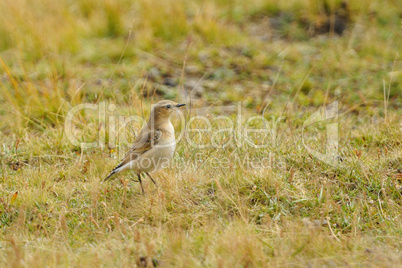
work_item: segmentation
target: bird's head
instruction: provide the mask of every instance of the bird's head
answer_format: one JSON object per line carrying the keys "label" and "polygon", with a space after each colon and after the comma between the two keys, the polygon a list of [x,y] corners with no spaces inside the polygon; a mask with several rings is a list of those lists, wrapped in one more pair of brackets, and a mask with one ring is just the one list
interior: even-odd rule
{"label": "bird's head", "polygon": [[159,103],[154,104],[151,111],[151,115],[155,121],[163,121],[169,119],[170,115],[172,114],[174,110],[178,108],[187,105],[185,104],[179,104],[173,101],[169,100],[165,100],[161,101],[157,102]]}

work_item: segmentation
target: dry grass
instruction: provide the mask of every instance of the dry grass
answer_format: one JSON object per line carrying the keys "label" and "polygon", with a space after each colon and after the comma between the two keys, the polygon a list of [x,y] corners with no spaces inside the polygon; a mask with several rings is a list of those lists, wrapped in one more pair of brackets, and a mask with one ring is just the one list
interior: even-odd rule
{"label": "dry grass", "polygon": [[[400,7],[396,1],[349,1],[346,9],[339,1],[238,1],[131,1],[121,0],[41,1],[5,0],[0,2],[0,10],[9,10],[0,17],[0,202],[0,267],[96,266],[125,267],[153,265],[187,267],[370,266],[389,267],[401,262],[402,126],[400,121],[402,97],[400,50]],[[141,196],[138,184],[127,174],[108,184],[99,184],[132,139],[138,124],[120,125],[125,139],[114,141],[110,116],[148,115],[150,103],[164,98],[185,100],[192,88],[192,109],[186,114],[187,120],[196,114],[195,108],[209,107],[209,120],[222,113],[236,120],[236,103],[241,103],[245,115],[262,114],[277,131],[270,133],[267,149],[255,149],[246,145],[222,148],[197,149],[184,139],[180,142],[171,167],[157,174],[158,189],[147,181],[145,185],[146,195]],[[339,152],[343,160],[337,167],[323,163],[311,155],[302,144],[322,151],[326,145],[326,124],[308,126],[302,139],[303,122],[320,107],[339,101]],[[116,105],[115,111],[109,111],[104,122],[100,123],[97,111],[84,110],[74,117],[74,135],[81,142],[104,141],[105,146],[84,150],[69,141],[64,129],[67,112],[80,103]],[[346,30],[339,36],[332,23],[346,14],[348,18]],[[224,144],[230,136],[228,132],[221,132],[214,141]],[[212,137],[193,135],[192,142],[210,142]],[[228,126],[226,121],[217,121],[211,126],[216,130]],[[264,160],[254,166],[246,160]],[[184,129],[175,118],[176,130]],[[253,136],[254,140],[261,141],[261,136]]]}

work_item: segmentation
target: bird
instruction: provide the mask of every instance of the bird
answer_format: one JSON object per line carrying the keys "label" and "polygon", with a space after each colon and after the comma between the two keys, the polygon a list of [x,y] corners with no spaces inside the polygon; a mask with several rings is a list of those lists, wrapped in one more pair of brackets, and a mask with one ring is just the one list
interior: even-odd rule
{"label": "bird", "polygon": [[176,145],[174,130],[174,128],[170,120],[170,117],[177,108],[187,105],[183,103],[180,104],[169,100],[163,100],[153,105],[148,121],[141,130],[135,140],[133,145],[120,162],[109,174],[103,181],[102,183],[111,179],[115,175],[130,170],[136,173],[141,186],[142,194],[145,194],[141,178],[141,173],[145,173],[157,187],[156,183],[149,173],[152,173],[160,170],[166,167],[173,156]]}

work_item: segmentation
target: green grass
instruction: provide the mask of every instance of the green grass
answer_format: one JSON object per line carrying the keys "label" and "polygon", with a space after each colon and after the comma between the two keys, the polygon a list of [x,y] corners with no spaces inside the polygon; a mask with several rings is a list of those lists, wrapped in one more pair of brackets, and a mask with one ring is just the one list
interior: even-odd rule
{"label": "green grass", "polygon": [[[6,10],[0,20],[0,267],[85,266],[129,267],[158,262],[160,266],[189,267],[291,267],[354,266],[391,267],[401,262],[402,128],[402,80],[400,15],[402,11],[397,1],[349,1],[346,8],[338,1],[195,1],[169,0],[114,1],[108,0],[50,1],[0,0],[0,10]],[[209,120],[222,113],[236,121],[237,105],[241,104],[244,116],[263,115],[275,130],[267,137],[249,135],[256,142],[267,141],[268,149],[254,149],[243,140],[241,146],[230,145],[224,148],[197,149],[184,139],[179,143],[172,166],[153,176],[161,187],[155,188],[147,179],[145,185],[146,195],[142,197],[140,187],[128,173],[107,184],[100,183],[127,148],[139,126],[137,122],[125,127],[117,116],[148,116],[151,103],[165,98],[185,101],[188,93],[198,81],[202,89],[193,89],[194,97],[185,115],[188,120],[196,114],[195,108],[209,107]],[[322,153],[326,147],[327,124],[315,124],[303,129],[303,122],[322,107],[336,101],[339,105],[339,152],[343,160],[338,166],[327,165],[312,155],[303,144]],[[116,106],[100,124],[98,111],[82,110],[73,119],[73,133],[79,142],[104,141],[104,146],[84,150],[69,141],[65,131],[66,118],[70,109],[82,103]],[[221,129],[231,126],[228,121],[220,120],[212,124],[213,129],[223,131],[213,141],[222,145],[231,137]],[[337,34],[330,22],[346,14],[349,19],[342,35]],[[114,121],[108,116],[115,116],[123,136],[116,142],[110,129]],[[211,136],[189,133],[193,142],[206,143],[211,141]],[[175,118],[176,131],[184,129]]]}

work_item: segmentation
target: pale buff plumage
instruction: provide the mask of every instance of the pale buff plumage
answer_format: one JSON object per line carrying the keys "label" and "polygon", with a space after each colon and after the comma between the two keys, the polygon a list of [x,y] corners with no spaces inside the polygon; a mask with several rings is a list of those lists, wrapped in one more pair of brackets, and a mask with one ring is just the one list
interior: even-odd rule
{"label": "pale buff plumage", "polygon": [[178,104],[172,101],[166,100],[159,102],[152,107],[151,113],[148,122],[142,129],[134,142],[133,146],[126,154],[121,161],[111,172],[105,179],[104,181],[110,180],[112,176],[127,170],[131,170],[137,174],[143,194],[144,190],[140,176],[142,172],[146,173],[155,185],[157,184],[149,174],[149,172],[155,172],[167,166],[173,155],[175,150],[175,141],[174,128],[170,121],[170,117],[174,109],[186,105],[184,104]]}

